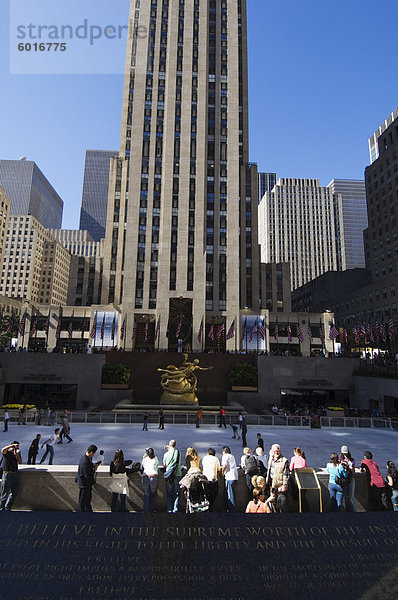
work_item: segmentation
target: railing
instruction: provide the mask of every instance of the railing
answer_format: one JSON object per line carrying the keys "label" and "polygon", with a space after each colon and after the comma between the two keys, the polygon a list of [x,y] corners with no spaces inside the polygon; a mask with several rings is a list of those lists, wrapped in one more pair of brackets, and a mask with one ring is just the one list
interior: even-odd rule
{"label": "railing", "polygon": [[387,419],[366,417],[362,418],[350,417],[320,417],[320,422],[321,428],[335,427],[342,428],[362,428],[385,429],[398,431],[398,421]]}

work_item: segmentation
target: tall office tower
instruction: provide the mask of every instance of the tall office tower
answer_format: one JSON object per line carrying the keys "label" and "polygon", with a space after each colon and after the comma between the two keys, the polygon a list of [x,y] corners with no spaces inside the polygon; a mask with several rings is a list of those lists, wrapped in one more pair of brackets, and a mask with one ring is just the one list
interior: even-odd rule
{"label": "tall office tower", "polygon": [[5,248],[6,238],[8,226],[10,211],[10,207],[11,203],[9,199],[5,193],[4,189],[0,185],[0,265],[3,264]]}
{"label": "tall office tower", "polygon": [[66,304],[70,262],[70,254],[32,215],[10,215],[6,241],[2,275],[0,285],[0,293],[6,296],[17,297],[33,302],[39,302],[43,304]]}
{"label": "tall office tower", "polygon": [[68,306],[90,306],[93,304],[100,304],[101,298],[102,275],[103,269],[103,239],[99,242],[94,242],[91,236],[87,231],[77,230],[59,230],[51,229],[50,233],[71,253],[67,302]]}
{"label": "tall office tower", "polygon": [[261,199],[267,191],[271,191],[276,184],[277,180],[277,173],[258,172],[258,204]]}
{"label": "tall office tower", "polygon": [[[132,0],[126,62],[119,157],[111,160],[105,247],[102,302],[122,304],[123,313],[129,316],[128,328],[160,321],[160,348],[175,347],[178,334],[185,344],[197,349],[201,347],[196,336],[201,322],[206,316],[207,327],[225,324],[226,329],[235,318],[239,330],[239,310],[244,307],[259,309],[259,271],[257,233],[257,166],[248,162],[248,117],[246,0]],[[226,343],[232,349],[236,342],[233,338]],[[131,331],[127,330],[127,339],[131,341]]]}
{"label": "tall office tower", "polygon": [[371,165],[380,155],[379,142],[379,138],[383,136],[384,143],[388,144],[389,142],[383,134],[398,117],[398,106],[387,118],[374,133],[369,139],[369,149],[370,159]]}
{"label": "tall office tower", "polygon": [[342,202],[341,194],[334,195],[329,187],[320,187],[318,179],[298,179],[280,178],[271,192],[266,192],[259,205],[259,239],[261,246],[261,263],[282,263],[287,261],[290,265],[291,289],[293,290],[321,274],[330,270],[345,270],[345,256]]}
{"label": "tall office tower", "polygon": [[60,228],[62,223],[63,201],[41,171],[34,162],[23,159],[19,160],[0,160],[0,184],[4,189],[11,202],[11,214],[16,215],[33,215],[45,228]]}
{"label": "tall office tower", "polygon": [[83,185],[82,200],[79,229],[88,231],[95,242],[105,237],[105,232],[107,208],[109,176],[110,164],[110,159],[118,155],[118,151],[98,150],[86,150]]}
{"label": "tall office tower", "polygon": [[365,268],[365,260],[363,234],[368,225],[365,184],[364,180],[345,180],[333,179],[328,185],[333,194],[341,194],[342,198],[342,202],[346,269]]}
{"label": "tall office tower", "polygon": [[369,319],[381,320],[390,316],[396,324],[398,320],[397,304],[398,284],[398,181],[397,175],[398,169],[398,120],[392,120],[388,127],[381,126],[377,132],[381,132],[377,140],[377,153],[378,157],[365,171],[365,179],[369,226],[364,235],[366,264],[371,275],[372,283],[371,288],[364,290],[364,297],[370,311]]}

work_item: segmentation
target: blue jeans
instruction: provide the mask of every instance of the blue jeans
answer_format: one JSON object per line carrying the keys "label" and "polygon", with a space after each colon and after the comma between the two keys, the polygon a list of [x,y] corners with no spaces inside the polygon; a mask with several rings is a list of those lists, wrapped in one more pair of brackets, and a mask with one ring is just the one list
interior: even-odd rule
{"label": "blue jeans", "polygon": [[142,486],[143,484],[144,500],[144,512],[154,512],[154,508],[155,498],[158,482],[158,477],[156,476],[150,477],[146,475],[143,475]]}
{"label": "blue jeans", "polygon": [[7,473],[3,473],[1,484],[0,509],[7,511],[11,510],[13,504],[18,490],[18,472],[9,472]]}
{"label": "blue jeans", "polygon": [[345,501],[346,511],[351,512],[357,512],[357,509],[355,499],[355,481],[354,477],[350,477],[349,482],[344,488],[344,497]]}
{"label": "blue jeans", "polygon": [[49,465],[53,465],[54,453],[54,449],[52,445],[46,444],[46,449],[45,453],[41,459],[40,462],[40,464],[42,464],[46,458],[49,453],[50,455],[49,461]]}
{"label": "blue jeans", "polygon": [[331,512],[340,511],[342,506],[342,502],[344,494],[343,492],[343,488],[335,483],[329,482],[329,490],[331,502],[331,506],[330,508]]}
{"label": "blue jeans", "polygon": [[237,484],[237,480],[225,480],[226,491],[225,506],[227,512],[236,512],[237,510],[236,506],[235,493]]}
{"label": "blue jeans", "polygon": [[179,493],[180,493],[179,481],[181,480],[181,476],[175,476],[170,484],[170,479],[166,480],[167,509],[168,512],[178,512]]}
{"label": "blue jeans", "polygon": [[394,511],[398,511],[398,490],[392,490],[392,498],[391,498],[393,509]]}
{"label": "blue jeans", "polygon": [[120,495],[120,506],[121,512],[126,512],[126,494],[120,494],[116,493],[112,492],[111,511],[112,512],[116,512],[117,502],[118,496]]}

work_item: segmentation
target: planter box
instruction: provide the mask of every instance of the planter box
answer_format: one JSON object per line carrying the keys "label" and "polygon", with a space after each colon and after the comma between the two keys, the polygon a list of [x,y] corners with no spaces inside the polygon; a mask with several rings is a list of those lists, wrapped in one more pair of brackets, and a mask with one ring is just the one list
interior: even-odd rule
{"label": "planter box", "polygon": [[258,390],[258,388],[253,386],[232,386],[232,391],[243,392],[257,392]]}
{"label": "planter box", "polygon": [[101,389],[128,389],[128,384],[101,384]]}

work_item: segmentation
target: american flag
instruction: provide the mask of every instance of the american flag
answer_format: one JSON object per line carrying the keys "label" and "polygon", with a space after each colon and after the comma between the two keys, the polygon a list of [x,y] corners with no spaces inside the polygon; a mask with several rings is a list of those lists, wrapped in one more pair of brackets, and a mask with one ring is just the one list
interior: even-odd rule
{"label": "american flag", "polygon": [[235,331],[235,319],[234,319],[228,331],[226,336],[226,340],[232,339],[234,337]]}
{"label": "american flag", "polygon": [[158,338],[160,331],[160,317],[159,315],[157,322],[155,332],[154,340],[156,341]]}
{"label": "american flag", "polygon": [[68,326],[68,333],[70,341],[72,338],[73,332],[73,328],[72,317],[71,319]]}
{"label": "american flag", "polygon": [[274,332],[274,338],[278,343],[279,339],[279,333],[278,320],[277,320],[275,325]]}
{"label": "american flag", "polygon": [[30,332],[30,337],[33,337],[37,332],[37,317],[35,317],[33,321],[32,326]]}
{"label": "american flag", "polygon": [[44,330],[46,334],[47,335],[49,331],[50,321],[50,311],[49,314],[47,316],[44,326]]}
{"label": "american flag", "polygon": [[385,342],[387,341],[387,339],[385,326],[384,322],[381,326],[381,337],[384,343]]}
{"label": "american flag", "polygon": [[179,321],[177,327],[176,334],[176,338],[179,339],[182,325],[182,320],[180,316]]}
{"label": "american flag", "polygon": [[100,339],[102,340],[104,339],[105,323],[105,314],[104,312],[101,328],[100,335]]}
{"label": "american flag", "polygon": [[288,327],[288,343],[291,343],[292,341],[292,332],[291,327],[289,322]]}
{"label": "american flag", "polygon": [[360,343],[360,334],[357,327],[354,325],[352,330],[354,337],[356,345]]}
{"label": "american flag", "polygon": [[113,341],[115,336],[116,322],[116,315],[115,313],[113,319],[112,323],[111,336],[112,341]]}
{"label": "american flag", "polygon": [[260,333],[260,338],[263,340],[265,340],[265,317],[264,317],[261,322],[259,333]]}
{"label": "american flag", "polygon": [[122,341],[124,340],[124,336],[126,327],[126,317],[125,317],[122,323],[121,329],[120,332],[120,340]]}
{"label": "american flag", "polygon": [[374,340],[373,330],[370,324],[371,323],[368,323],[367,328],[367,336],[370,341],[373,342]]}
{"label": "american flag", "polygon": [[310,320],[308,320],[307,330],[307,334],[310,340],[311,343],[313,339],[311,326],[310,324]]}
{"label": "american flag", "polygon": [[322,327],[321,322],[320,325],[320,331],[319,336],[321,341],[322,347],[325,345],[325,337]]}
{"label": "american flag", "polygon": [[[148,340],[148,333],[149,325],[148,318],[145,324],[144,335],[144,341],[147,342]],[[176,336],[179,337],[179,335]]]}
{"label": "american flag", "polygon": [[241,341],[242,341],[246,338],[247,332],[247,317],[245,317],[245,320],[243,325],[242,332]]}
{"label": "american flag", "polygon": [[24,335],[26,318],[26,311],[20,320],[18,328],[18,333],[23,336]]}
{"label": "american flag", "polygon": [[362,323],[360,327],[360,334],[364,339],[365,343],[367,335],[365,325]]}
{"label": "american flag", "polygon": [[394,340],[394,324],[391,318],[389,320],[389,340],[392,341]]}
{"label": "american flag", "polygon": [[330,326],[329,339],[333,341],[334,340],[338,337],[339,333],[335,326],[333,322],[332,322]]}
{"label": "american flag", "polygon": [[255,324],[254,324],[249,338],[249,342],[251,342],[252,341],[255,334],[257,334],[258,328],[258,323],[256,318]]}
{"label": "american flag", "polygon": [[95,338],[96,334],[97,316],[97,312],[95,312],[93,320],[92,328],[90,334],[90,338],[93,339]]}
{"label": "american flag", "polygon": [[298,321],[297,330],[297,336],[299,340],[300,343],[304,341],[304,337],[302,331],[300,323]]}
{"label": "american flag", "polygon": [[375,328],[375,335],[376,341],[379,341],[380,335],[380,326],[378,321],[376,321]]}
{"label": "american flag", "polygon": [[213,341],[214,341],[214,325],[212,324],[209,331],[208,337]]}
{"label": "american flag", "polygon": [[198,339],[199,343],[201,343],[203,334],[204,321],[203,317],[202,317],[198,332]]}
{"label": "american flag", "polygon": [[134,321],[132,333],[132,339],[133,341],[136,337],[137,331],[137,323],[138,322]]}
{"label": "american flag", "polygon": [[225,324],[224,322],[219,326],[217,334],[217,339],[220,339],[225,330]]}
{"label": "american flag", "polygon": [[8,323],[8,325],[6,331],[6,333],[11,333],[13,328],[14,323],[14,319],[12,315]]}

